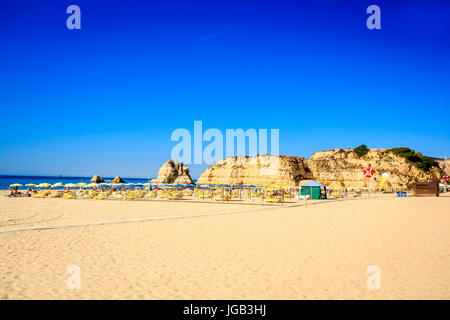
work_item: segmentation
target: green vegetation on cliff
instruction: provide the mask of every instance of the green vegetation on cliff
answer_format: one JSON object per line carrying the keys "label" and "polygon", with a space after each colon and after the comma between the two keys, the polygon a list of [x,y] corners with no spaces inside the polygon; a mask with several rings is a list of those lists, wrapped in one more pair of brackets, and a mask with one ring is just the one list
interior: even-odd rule
{"label": "green vegetation on cliff", "polygon": [[353,151],[359,156],[357,157],[361,157],[363,156],[369,152],[369,150],[366,145],[363,144],[359,146],[358,147],[353,149]]}
{"label": "green vegetation on cliff", "polygon": [[431,167],[435,166],[438,167],[438,163],[432,159],[426,156],[423,156],[421,153],[405,147],[400,147],[396,148],[388,149],[387,151],[403,157],[412,162],[416,164],[418,168],[428,171]]}

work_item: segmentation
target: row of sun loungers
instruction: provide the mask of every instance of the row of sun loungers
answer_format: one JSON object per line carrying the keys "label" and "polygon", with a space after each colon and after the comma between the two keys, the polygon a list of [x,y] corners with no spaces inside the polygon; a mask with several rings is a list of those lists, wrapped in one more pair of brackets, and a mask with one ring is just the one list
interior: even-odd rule
{"label": "row of sun loungers", "polygon": [[[74,190],[56,191],[42,190],[32,194],[31,198],[51,198],[74,199],[112,200],[141,200],[162,199],[169,200],[192,199],[207,199],[217,201],[226,201],[248,199],[261,199],[261,194],[258,192],[241,193],[218,190],[204,190],[200,189],[195,191],[186,189],[184,190],[154,190],[150,191],[144,190],[122,190],[116,191],[106,190],[108,191],[95,190],[89,189],[91,190]],[[264,202],[273,203],[281,203],[282,201],[281,197],[270,196],[266,196],[262,198]]]}

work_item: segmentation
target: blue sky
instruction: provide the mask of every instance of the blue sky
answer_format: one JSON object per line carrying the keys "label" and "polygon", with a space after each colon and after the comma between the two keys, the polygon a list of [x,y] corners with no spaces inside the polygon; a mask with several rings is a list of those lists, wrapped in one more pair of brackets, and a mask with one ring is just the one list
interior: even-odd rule
{"label": "blue sky", "polygon": [[[204,129],[251,128],[280,129],[280,153],[308,157],[315,151],[365,144],[372,148],[410,147],[430,156],[450,155],[449,107],[450,103],[450,1],[246,1],[92,1],[43,1],[3,0],[0,4],[0,103],[2,124],[0,128],[0,174],[75,175],[93,175],[139,177],[155,176],[161,164],[167,160],[175,143],[170,141],[171,132],[178,128],[193,129],[193,120],[202,120]],[[81,30],[67,30],[66,25],[66,7],[76,3],[81,9]],[[375,3],[381,8],[381,30],[368,30],[366,8]],[[197,177],[205,166],[191,165],[192,176]]]}

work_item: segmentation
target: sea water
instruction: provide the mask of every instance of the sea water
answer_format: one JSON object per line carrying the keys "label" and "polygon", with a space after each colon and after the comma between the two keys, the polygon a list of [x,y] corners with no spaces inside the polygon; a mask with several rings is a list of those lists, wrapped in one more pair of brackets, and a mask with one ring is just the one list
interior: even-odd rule
{"label": "sea water", "polygon": [[[18,189],[27,189],[26,184],[34,184],[47,183],[54,184],[60,182],[63,184],[84,182],[85,183],[90,183],[91,177],[78,177],[44,176],[26,176],[0,175],[0,190],[9,189],[11,184],[18,183],[24,185]],[[121,178],[127,183],[146,183],[151,180],[148,178]],[[114,178],[109,177],[107,178],[103,177],[106,183],[111,182]]]}

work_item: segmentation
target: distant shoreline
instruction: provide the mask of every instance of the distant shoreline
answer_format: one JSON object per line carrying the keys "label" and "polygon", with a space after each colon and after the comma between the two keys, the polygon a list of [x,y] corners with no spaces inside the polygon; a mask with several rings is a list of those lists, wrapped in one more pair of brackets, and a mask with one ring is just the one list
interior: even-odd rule
{"label": "distant shoreline", "polygon": [[[44,179],[49,178],[54,179],[52,178],[59,179],[87,179],[91,180],[92,176],[88,177],[89,176],[68,176],[48,175],[0,175],[0,179],[5,178],[3,179],[16,178],[31,178]],[[123,177],[123,179],[132,179],[143,180],[152,179],[154,178],[132,177]],[[104,179],[114,179],[114,177],[104,177]]]}
{"label": "distant shoreline", "polygon": [[[93,177],[81,177],[51,176],[47,176],[7,175],[0,175],[0,190],[9,190],[11,184],[20,183],[22,186],[18,188],[22,190],[27,189],[26,184],[34,184],[47,183],[54,184],[60,182],[64,184],[71,183],[90,182]],[[151,178],[133,178],[123,177],[124,181],[129,182],[134,182],[145,183],[149,182]],[[115,178],[111,177],[106,177],[102,179],[106,182],[110,182]]]}

